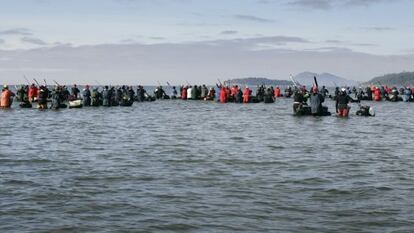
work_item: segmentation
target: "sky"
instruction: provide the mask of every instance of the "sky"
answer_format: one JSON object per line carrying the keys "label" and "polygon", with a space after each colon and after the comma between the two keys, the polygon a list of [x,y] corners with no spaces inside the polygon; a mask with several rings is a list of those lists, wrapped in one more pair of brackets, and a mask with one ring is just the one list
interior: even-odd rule
{"label": "sky", "polygon": [[288,79],[288,75],[308,71],[320,73],[327,72],[350,79],[362,81],[387,73],[414,70],[414,16],[411,11],[414,7],[414,1],[402,0],[115,0],[0,0],[0,83],[15,83],[24,82],[23,75],[32,78],[45,78],[65,83],[155,84],[159,82],[181,84],[186,82],[212,84],[219,78],[266,77],[276,79]]}

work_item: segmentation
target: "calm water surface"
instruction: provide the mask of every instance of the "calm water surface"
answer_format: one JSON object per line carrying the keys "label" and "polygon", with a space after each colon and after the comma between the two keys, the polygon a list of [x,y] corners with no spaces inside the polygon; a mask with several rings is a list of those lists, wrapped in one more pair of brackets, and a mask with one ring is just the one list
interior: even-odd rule
{"label": "calm water surface", "polygon": [[[348,120],[331,117],[292,117],[291,100],[281,99],[273,104],[255,104],[243,105],[188,101],[159,101],[151,103],[136,103],[132,108],[90,108],[42,112],[35,109],[0,110],[0,232],[259,232],[414,232],[414,147],[411,133],[414,132],[414,103],[369,103],[376,108],[377,116],[373,118],[355,117],[356,104],[351,111],[353,115]],[[332,112],[334,106],[332,101],[327,102]]]}

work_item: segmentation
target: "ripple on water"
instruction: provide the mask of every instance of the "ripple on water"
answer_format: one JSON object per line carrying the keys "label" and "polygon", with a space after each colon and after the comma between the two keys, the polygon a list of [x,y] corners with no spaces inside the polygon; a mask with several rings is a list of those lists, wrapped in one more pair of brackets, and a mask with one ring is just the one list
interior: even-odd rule
{"label": "ripple on water", "polygon": [[[374,118],[359,118],[353,115],[348,119],[339,119],[335,117],[301,118],[291,116],[291,100],[278,99],[275,104],[226,105],[193,101],[160,101],[152,103],[137,103],[131,108],[86,108],[79,110],[43,111],[17,109],[10,111],[1,111],[0,154],[0,232],[135,232],[259,232],[411,232],[414,227],[413,183],[414,159],[410,155],[414,148],[411,138],[404,136],[414,125],[410,117],[414,113],[414,109],[401,104],[374,103],[378,116]],[[334,102],[326,101],[329,108],[334,110]],[[404,108],[407,114],[394,114]]]}

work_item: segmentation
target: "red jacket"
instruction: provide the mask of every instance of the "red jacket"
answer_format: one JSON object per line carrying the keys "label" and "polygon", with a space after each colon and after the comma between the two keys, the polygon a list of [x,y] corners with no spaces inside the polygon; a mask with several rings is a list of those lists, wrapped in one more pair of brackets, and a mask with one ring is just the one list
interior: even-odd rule
{"label": "red jacket", "polygon": [[38,96],[38,88],[35,86],[30,86],[28,91],[28,95],[29,99],[32,99]]}
{"label": "red jacket", "polygon": [[376,101],[380,101],[381,99],[381,92],[379,88],[377,88],[376,90],[375,88],[374,95],[374,100]]}
{"label": "red jacket", "polygon": [[185,87],[183,88],[182,89],[181,97],[183,100],[187,100],[187,88]]}
{"label": "red jacket", "polygon": [[281,97],[281,91],[279,87],[276,87],[274,90],[274,96],[277,97]]}

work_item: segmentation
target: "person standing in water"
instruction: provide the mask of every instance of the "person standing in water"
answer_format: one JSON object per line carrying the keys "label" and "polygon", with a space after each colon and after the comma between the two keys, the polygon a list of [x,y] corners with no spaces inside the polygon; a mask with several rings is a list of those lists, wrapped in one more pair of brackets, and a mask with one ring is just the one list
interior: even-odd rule
{"label": "person standing in water", "polygon": [[92,92],[91,93],[91,106],[97,107],[98,106],[99,106],[101,101],[100,100],[100,94],[98,90],[98,88],[93,88]]}
{"label": "person standing in water", "polygon": [[241,89],[242,88],[238,88],[235,98],[235,102],[238,103],[243,103],[243,93]]}
{"label": "person standing in water", "polygon": [[32,106],[31,101],[30,103],[28,95],[29,87],[29,86],[25,85],[27,86],[21,86],[21,88],[17,91],[17,95],[20,102],[19,106],[22,108],[31,108]]}
{"label": "person standing in water", "polygon": [[187,95],[186,95],[188,100],[192,99],[193,89],[193,87],[192,86],[188,86],[187,91]]}
{"label": "person standing in water", "polygon": [[171,99],[177,99],[178,95],[178,93],[175,86],[172,87],[172,92]]}
{"label": "person standing in water", "polygon": [[305,95],[305,89],[301,88],[295,88],[295,91],[293,95],[294,100],[293,107],[293,111],[296,115],[301,110],[304,105],[307,105],[306,100],[307,102],[307,100],[304,95]]}
{"label": "person standing in water", "polygon": [[228,99],[228,93],[227,88],[223,85],[220,84],[218,87],[220,90],[219,99],[220,103],[227,103]]}
{"label": "person standing in water", "polygon": [[144,102],[146,99],[146,90],[142,87],[144,86],[139,85],[137,89],[137,98],[138,102]]}
{"label": "person standing in water", "polygon": [[356,101],[349,96],[345,88],[342,88],[338,95],[336,99],[336,111],[338,116],[343,117],[348,117],[350,108],[348,105],[351,102],[359,102],[357,101]]}
{"label": "person standing in water", "polygon": [[188,87],[187,86],[183,86],[181,90],[181,99],[183,100],[187,100],[187,89]]}
{"label": "person standing in water", "polygon": [[12,103],[12,99],[15,95],[14,93],[10,91],[7,85],[4,85],[1,95],[0,103],[0,107],[3,108],[10,108]]}
{"label": "person standing in water", "polygon": [[252,91],[248,88],[250,87],[246,86],[243,92],[243,103],[248,103],[250,102],[250,98]]}
{"label": "person standing in water", "polygon": [[51,104],[50,108],[54,110],[57,110],[61,108],[61,90],[60,86],[56,86],[54,90],[52,90],[51,95]]}
{"label": "person standing in water", "polygon": [[323,110],[322,103],[324,102],[324,98],[323,95],[320,94],[317,87],[315,85],[312,89],[312,93],[310,96],[311,113],[315,116],[319,116],[323,115]]}
{"label": "person standing in water", "polygon": [[208,89],[204,83],[201,88],[200,97],[203,101],[207,96],[208,92]]}
{"label": "person standing in water", "polygon": [[376,87],[374,91],[374,100],[377,101],[381,101],[382,97],[381,96],[381,92],[380,88]]}
{"label": "person standing in water", "polygon": [[411,89],[408,87],[407,86],[404,90],[404,101],[406,102],[410,102],[412,99],[412,94],[413,94]]}
{"label": "person standing in water", "polygon": [[279,86],[276,86],[274,90],[274,97],[277,98],[281,97],[281,88],[280,90]]}
{"label": "person standing in water", "polygon": [[110,107],[111,106],[111,102],[112,96],[111,91],[110,91],[108,86],[105,86],[103,92],[102,90],[102,94],[103,104],[102,105],[106,107]]}
{"label": "person standing in water", "polygon": [[49,97],[49,91],[47,87],[42,85],[41,87],[40,85],[38,100],[38,108],[41,110],[47,109],[48,108],[47,101]]}
{"label": "person standing in water", "polygon": [[28,97],[30,102],[34,102],[37,99],[38,95],[38,89],[34,83],[29,87],[28,93]]}
{"label": "person standing in water", "polygon": [[214,88],[212,87],[211,87],[207,95],[204,100],[213,101],[214,101],[216,96],[215,95],[216,92]]}
{"label": "person standing in water", "polygon": [[79,99],[78,98],[78,94],[79,96],[80,91],[77,86],[78,85],[74,84],[71,90],[72,92],[72,96],[73,100]]}
{"label": "person standing in water", "polygon": [[320,92],[325,99],[326,97],[329,93],[329,92],[324,85],[323,87],[322,85],[322,88]]}
{"label": "person standing in water", "polygon": [[82,96],[83,94],[83,106],[91,106],[91,94],[90,90],[89,85],[86,85],[84,90],[83,91]]}

